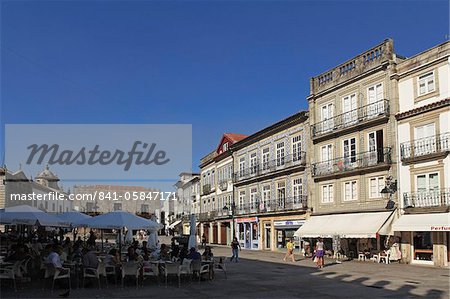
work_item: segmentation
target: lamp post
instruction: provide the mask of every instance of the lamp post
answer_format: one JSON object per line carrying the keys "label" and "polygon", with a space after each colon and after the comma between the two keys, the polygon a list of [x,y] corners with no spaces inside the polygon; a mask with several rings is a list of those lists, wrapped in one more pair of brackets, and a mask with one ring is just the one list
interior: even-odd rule
{"label": "lamp post", "polygon": [[232,235],[232,239],[234,239],[235,235],[234,219],[235,211],[235,204],[236,203],[232,202],[230,208],[228,208],[229,207],[225,205],[223,208],[223,213],[227,215],[229,215],[229,212],[231,207],[231,215],[232,219],[231,223]]}

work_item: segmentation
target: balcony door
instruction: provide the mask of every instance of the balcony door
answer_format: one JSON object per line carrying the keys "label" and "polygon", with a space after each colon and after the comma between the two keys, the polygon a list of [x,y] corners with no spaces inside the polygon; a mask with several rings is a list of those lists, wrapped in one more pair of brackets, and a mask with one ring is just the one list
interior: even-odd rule
{"label": "balcony door", "polygon": [[277,207],[279,210],[283,210],[285,208],[286,194],[286,185],[285,181],[281,181],[277,183]]}
{"label": "balcony door", "polygon": [[368,136],[368,164],[370,165],[374,165],[380,163],[384,161],[383,130],[377,130],[377,131],[369,133]]}
{"label": "balcony door", "polygon": [[436,152],[435,123],[428,124],[416,127],[415,128],[414,152],[415,156],[419,156],[428,154]]}
{"label": "balcony door", "polygon": [[319,164],[320,166],[319,173],[322,173],[333,170],[332,169],[333,163],[332,158],[333,160],[333,156],[332,149],[333,149],[331,144],[320,147],[322,148],[321,149],[321,154],[320,152],[321,158],[321,163]]}
{"label": "balcony door", "polygon": [[[344,166],[345,169],[351,168],[352,168],[357,161],[356,156],[356,138],[352,138],[348,139],[343,141],[343,142]],[[345,170],[343,169],[341,169],[341,170]]]}
{"label": "balcony door", "polygon": [[333,105],[334,104],[330,103],[323,106],[322,105],[321,111],[322,131],[325,132],[332,130],[333,130],[334,126],[333,117],[334,112],[333,109]]}
{"label": "balcony door", "polygon": [[421,174],[416,176],[416,183],[417,199],[415,205],[417,207],[421,207],[440,206],[439,178],[439,174],[436,172],[433,173]]}
{"label": "balcony door", "polygon": [[367,114],[369,118],[371,118],[375,117],[384,112],[383,91],[383,85],[384,84],[380,83],[375,85],[368,88],[368,99]]}
{"label": "balcony door", "polygon": [[343,98],[343,119],[344,125],[348,125],[356,122],[357,120],[357,105],[356,94],[352,94]]}

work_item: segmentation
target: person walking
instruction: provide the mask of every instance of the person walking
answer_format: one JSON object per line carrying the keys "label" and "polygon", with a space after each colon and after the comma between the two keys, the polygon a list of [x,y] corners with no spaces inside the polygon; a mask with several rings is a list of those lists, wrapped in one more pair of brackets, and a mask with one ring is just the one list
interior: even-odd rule
{"label": "person walking", "polygon": [[316,243],[315,250],[315,254],[316,264],[318,269],[323,268],[324,264],[324,248],[325,250],[324,244],[322,238],[319,238],[317,242]]}
{"label": "person walking", "polygon": [[289,257],[291,258],[292,262],[295,262],[295,257],[293,251],[295,246],[292,239],[289,239],[288,243],[286,244],[287,252],[283,260],[284,262]]}
{"label": "person walking", "polygon": [[235,262],[238,262],[238,257],[240,249],[241,251],[241,247],[239,243],[239,242],[236,237],[234,237],[232,243],[231,241],[232,254],[232,258],[231,256],[230,261],[233,261],[233,257],[235,260]]}

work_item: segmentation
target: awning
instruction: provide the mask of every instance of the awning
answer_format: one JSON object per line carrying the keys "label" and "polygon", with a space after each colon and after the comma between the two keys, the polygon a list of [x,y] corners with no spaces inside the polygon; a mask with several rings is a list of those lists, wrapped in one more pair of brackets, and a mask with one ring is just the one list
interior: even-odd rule
{"label": "awning", "polygon": [[394,231],[450,231],[450,213],[431,213],[429,214],[414,214],[402,215],[399,220],[394,223],[393,228]]}
{"label": "awning", "polygon": [[376,238],[377,233],[385,235],[392,234],[392,223],[396,212],[389,211],[391,212],[375,212],[365,213],[341,214],[318,216],[313,216],[308,220],[295,232],[295,236],[305,238],[310,238],[323,237],[330,238],[334,236],[339,236],[342,238]]}
{"label": "awning", "polygon": [[182,220],[177,220],[168,226],[170,227],[168,228],[172,229],[176,227],[176,226],[182,222]]}

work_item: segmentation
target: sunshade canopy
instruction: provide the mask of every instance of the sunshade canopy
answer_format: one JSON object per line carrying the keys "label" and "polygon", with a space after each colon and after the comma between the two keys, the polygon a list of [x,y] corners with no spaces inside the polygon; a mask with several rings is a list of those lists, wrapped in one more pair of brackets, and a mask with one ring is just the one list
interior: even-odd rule
{"label": "sunshade canopy", "polygon": [[393,228],[396,231],[450,231],[450,213],[429,213],[427,214],[414,214],[402,215],[399,220],[394,223]]}
{"label": "sunshade canopy", "polygon": [[124,211],[116,211],[93,217],[93,218],[83,222],[86,226],[91,228],[116,229],[121,229],[125,227],[129,229],[139,229],[158,230],[162,227],[160,224],[154,221],[146,219]]}
{"label": "sunshade canopy", "polygon": [[17,205],[19,206],[8,207],[0,212],[0,224],[21,225],[38,225],[43,226],[64,227],[68,227],[69,223],[55,216],[28,205]]}

